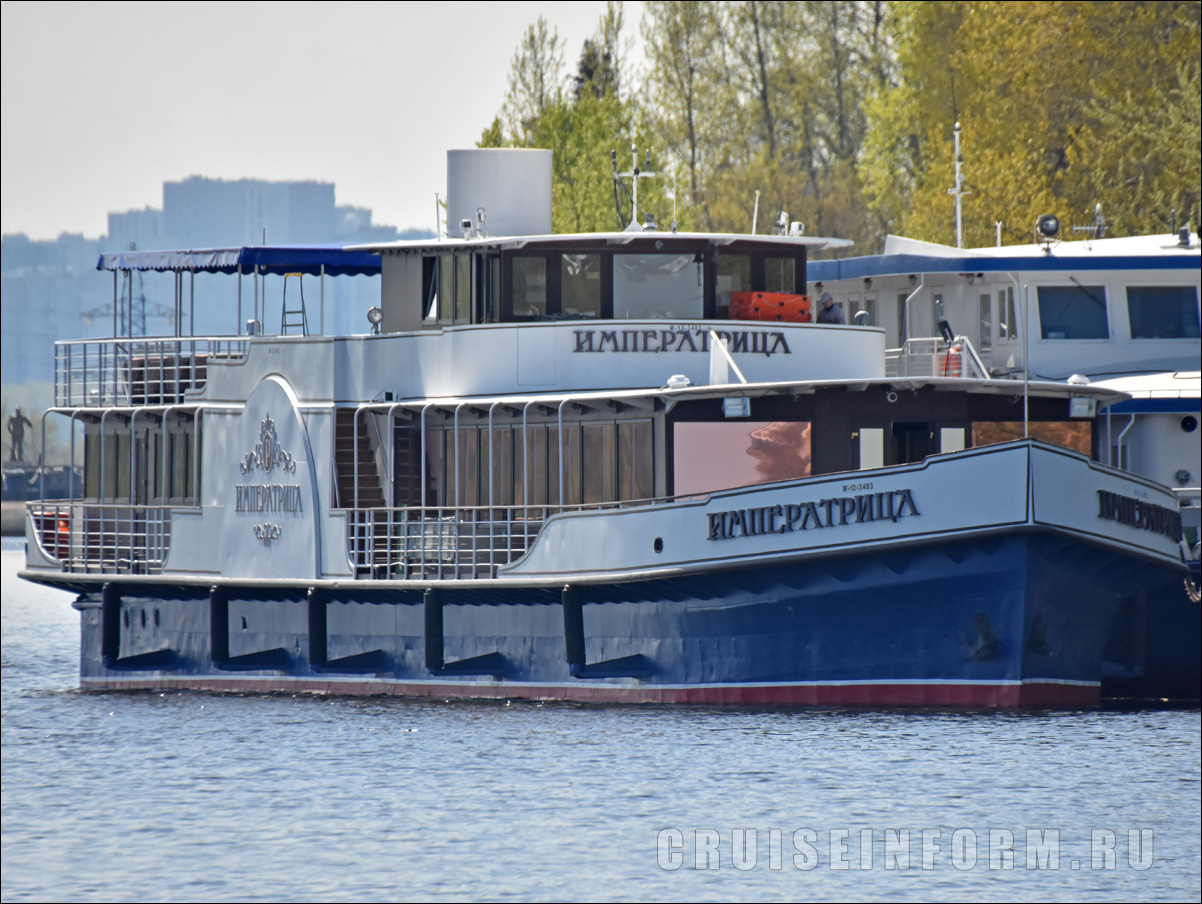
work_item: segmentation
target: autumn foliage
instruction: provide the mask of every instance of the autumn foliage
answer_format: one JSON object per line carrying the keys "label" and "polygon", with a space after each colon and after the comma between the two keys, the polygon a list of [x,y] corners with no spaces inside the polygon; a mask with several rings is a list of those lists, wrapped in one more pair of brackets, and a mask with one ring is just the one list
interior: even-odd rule
{"label": "autumn foliage", "polygon": [[482,145],[539,146],[555,149],[555,228],[566,231],[616,228],[609,150],[619,150],[619,166],[629,169],[629,143],[651,148],[658,181],[640,186],[640,204],[668,223],[674,198],[681,227],[718,231],[749,231],[756,190],[760,193],[760,231],[783,209],[810,233],[854,238],[858,253],[877,252],[886,232],[954,244],[952,129],[961,122],[966,188],[964,220],[967,245],[993,244],[999,222],[1004,242],[1024,241],[1040,213],[1056,213],[1066,225],[1092,224],[1099,203],[1112,235],[1168,231],[1171,217],[1196,224],[1202,189],[1201,5],[1197,2],[1082,2],[1078,0],[914,3],[828,0],[824,2],[648,2],[640,25],[645,61],[642,73],[627,72],[621,4],[614,3],[581,53],[572,79],[563,72],[563,48],[544,20],[531,27],[513,60],[507,104],[482,138]]}

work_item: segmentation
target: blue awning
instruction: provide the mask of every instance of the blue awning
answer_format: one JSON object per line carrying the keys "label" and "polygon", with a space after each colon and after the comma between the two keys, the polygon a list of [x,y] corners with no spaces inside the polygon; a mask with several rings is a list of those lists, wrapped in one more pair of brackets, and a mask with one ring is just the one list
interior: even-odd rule
{"label": "blue awning", "polygon": [[117,252],[101,254],[97,266],[98,270],[122,271],[127,270],[205,273],[264,273],[276,275],[291,273],[318,275],[323,271],[328,275],[377,275],[381,269],[381,255],[362,250],[351,250],[340,244],[285,246],[247,246],[234,248]]}

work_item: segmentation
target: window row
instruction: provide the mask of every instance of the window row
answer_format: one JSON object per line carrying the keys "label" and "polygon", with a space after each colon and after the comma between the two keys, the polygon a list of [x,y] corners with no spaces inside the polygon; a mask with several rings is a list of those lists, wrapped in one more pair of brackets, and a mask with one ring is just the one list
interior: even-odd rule
{"label": "window row", "polygon": [[[673,491],[677,496],[699,494],[772,482],[805,478],[812,475],[812,424],[805,421],[754,422],[750,421],[678,421],[673,424]],[[922,462],[927,456],[1020,439],[1024,434],[1023,422],[974,421],[956,424],[919,421],[891,423],[887,426],[864,426],[851,430],[848,463],[852,469],[873,469],[900,464]],[[1030,421],[1029,436],[1089,455],[1092,449],[1092,424],[1088,421]]]}
{"label": "window row", "polygon": [[84,478],[84,498],[117,503],[154,504],[190,504],[196,501],[196,433],[189,428],[170,429],[165,433],[152,429],[139,431],[133,443],[129,432],[100,434],[95,432],[86,433],[84,440],[85,469]]}
{"label": "window row", "polygon": [[729,317],[731,292],[755,291],[804,293],[804,254],[775,257],[760,253],[714,253],[701,250],[682,253],[627,253],[611,251],[545,252],[526,250],[504,254],[451,250],[422,258],[423,318],[427,323],[483,323],[509,321],[572,319],[692,319]]}
{"label": "window row", "polygon": [[[598,504],[607,502],[646,499],[654,497],[654,455],[651,419],[563,424],[562,457],[557,424],[493,427],[427,428],[425,439],[426,504],[432,506],[555,506],[562,505]],[[402,444],[417,450],[421,441],[416,427],[398,428],[411,433]],[[397,469],[407,467],[398,455]]]}
{"label": "window row", "polygon": [[[1126,290],[1131,339],[1167,339],[1200,338],[1197,290],[1192,286],[1128,286]],[[1041,286],[1037,289],[1042,339],[1106,339],[1110,337],[1104,286],[1076,284],[1072,286]]]}

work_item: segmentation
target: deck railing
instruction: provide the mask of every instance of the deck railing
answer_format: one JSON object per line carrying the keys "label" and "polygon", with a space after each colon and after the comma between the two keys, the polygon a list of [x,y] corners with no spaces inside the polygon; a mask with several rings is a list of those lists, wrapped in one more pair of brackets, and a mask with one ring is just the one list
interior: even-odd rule
{"label": "deck railing", "polygon": [[65,572],[133,574],[160,574],[170,548],[171,507],[123,504],[67,502],[31,502],[28,506],[36,541],[43,554],[60,562]]}
{"label": "deck railing", "polygon": [[238,360],[245,356],[249,341],[243,337],[189,337],[185,338],[130,338],[56,342],[55,363],[55,406],[65,408],[179,404],[184,401],[184,393],[204,386],[209,364],[219,360]]}
{"label": "deck railing", "polygon": [[348,549],[356,577],[380,579],[466,579],[495,577],[497,568],[517,560],[527,552],[548,517],[558,512],[598,510],[642,506],[665,500],[642,500],[569,506],[447,507],[348,508]]}
{"label": "deck railing", "polygon": [[886,349],[886,377],[961,377],[975,379],[989,379],[989,373],[972,344],[966,337],[957,337],[950,343],[939,337],[926,337],[907,340],[900,349]]}

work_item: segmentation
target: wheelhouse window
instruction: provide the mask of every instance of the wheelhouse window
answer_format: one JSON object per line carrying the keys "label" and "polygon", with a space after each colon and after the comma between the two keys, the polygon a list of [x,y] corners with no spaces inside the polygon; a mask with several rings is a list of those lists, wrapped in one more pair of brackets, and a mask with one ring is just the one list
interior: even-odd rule
{"label": "wheelhouse window", "polygon": [[765,287],[764,291],[774,293],[786,293],[791,294],[796,291],[796,263],[793,257],[767,257],[764,262],[765,278]]}
{"label": "wheelhouse window", "polygon": [[547,314],[547,275],[546,258],[542,256],[532,256],[522,257],[514,256],[512,263],[512,283],[513,315],[517,319],[545,318]]}
{"label": "wheelhouse window", "polygon": [[1128,286],[1126,291],[1132,338],[1149,339],[1197,339],[1200,334],[1197,289],[1192,286]]}
{"label": "wheelhouse window", "polygon": [[470,253],[454,253],[455,269],[455,305],[454,320],[461,323],[470,321],[471,303],[471,270],[472,262]]}
{"label": "wheelhouse window", "polygon": [[439,291],[440,298],[438,320],[449,321],[453,320],[455,304],[454,287],[455,270],[454,265],[454,257],[448,253],[439,257]]}
{"label": "wheelhouse window", "polygon": [[483,323],[491,323],[500,321],[500,257],[496,253],[477,256],[476,279],[476,296],[478,308],[476,322]]}
{"label": "wheelhouse window", "polygon": [[1103,286],[1073,285],[1069,286],[1041,286],[1037,288],[1042,339],[1108,339],[1109,335],[1105,290]]}
{"label": "wheelhouse window", "polygon": [[751,259],[749,255],[718,254],[716,258],[716,299],[717,317],[723,318],[728,316],[730,307],[730,296],[732,292],[751,291],[752,284],[751,269]]}
{"label": "wheelhouse window", "polygon": [[424,256],[422,260],[422,317],[427,324],[442,323],[494,322],[499,319],[500,256],[496,254],[483,254],[466,251],[448,251]]}
{"label": "wheelhouse window", "polygon": [[562,254],[561,259],[561,314],[567,318],[600,318],[602,293],[601,282],[601,256],[597,254]]}
{"label": "wheelhouse window", "polygon": [[638,254],[615,254],[613,260],[613,302],[615,319],[648,318],[690,319],[703,317],[704,307],[703,261],[700,255]]}
{"label": "wheelhouse window", "polygon": [[436,321],[439,315],[439,293],[438,258],[433,256],[424,256],[422,261],[423,297],[423,319],[427,321]]}

